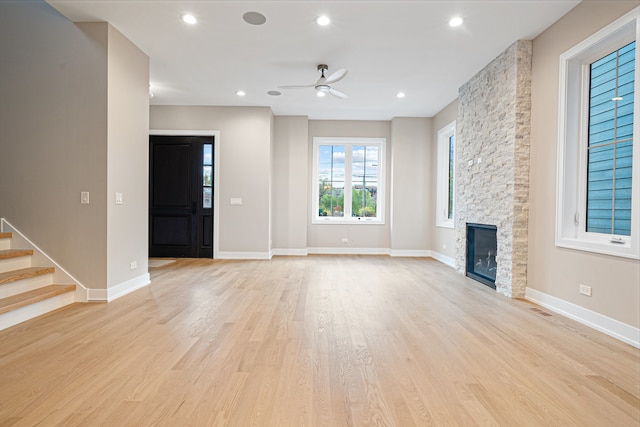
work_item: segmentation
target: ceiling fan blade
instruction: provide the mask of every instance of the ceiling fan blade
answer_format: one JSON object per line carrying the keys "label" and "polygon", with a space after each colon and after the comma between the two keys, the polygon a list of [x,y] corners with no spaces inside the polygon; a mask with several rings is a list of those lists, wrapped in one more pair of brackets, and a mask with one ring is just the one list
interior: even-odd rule
{"label": "ceiling fan blade", "polygon": [[340,91],[333,88],[330,88],[328,91],[330,94],[339,98],[344,99],[348,98],[348,96],[344,93]]}
{"label": "ceiling fan blade", "polygon": [[295,89],[302,88],[315,87],[316,85],[316,83],[312,83],[314,84],[304,85],[291,85],[277,86],[278,88],[285,89]]}
{"label": "ceiling fan blade", "polygon": [[341,80],[347,75],[348,71],[349,70],[343,69],[339,69],[328,77],[326,78],[325,83],[326,84],[332,84],[337,82]]}

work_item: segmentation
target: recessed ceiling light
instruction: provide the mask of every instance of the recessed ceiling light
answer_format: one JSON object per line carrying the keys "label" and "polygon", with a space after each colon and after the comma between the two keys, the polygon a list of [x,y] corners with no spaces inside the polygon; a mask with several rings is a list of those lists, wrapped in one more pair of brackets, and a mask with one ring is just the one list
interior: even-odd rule
{"label": "recessed ceiling light", "polygon": [[454,17],[449,20],[449,24],[451,27],[455,27],[459,26],[463,23],[463,19],[461,17],[457,16]]}
{"label": "recessed ceiling light", "polygon": [[189,14],[184,14],[180,16],[184,23],[190,24],[192,25],[197,23],[197,19],[193,15]]}
{"label": "recessed ceiling light", "polygon": [[316,93],[318,97],[323,97],[327,94],[326,93],[321,91],[317,91],[317,93]]}
{"label": "recessed ceiling light", "polygon": [[267,92],[267,93],[272,96],[280,96],[282,93],[280,91],[272,90],[270,91]]}
{"label": "recessed ceiling light", "polygon": [[244,91],[240,90],[239,90],[235,92],[237,96],[241,96],[241,97],[246,95],[246,93]]}
{"label": "recessed ceiling light", "polygon": [[329,17],[324,15],[323,15],[316,18],[316,23],[319,25],[324,26],[329,25],[331,21]]}
{"label": "recessed ceiling light", "polygon": [[397,98],[403,98],[407,95],[403,92],[398,92],[396,95]]}
{"label": "recessed ceiling light", "polygon": [[243,20],[249,24],[254,25],[261,25],[265,23],[266,22],[266,18],[263,14],[256,12],[252,11],[244,13],[243,16]]}

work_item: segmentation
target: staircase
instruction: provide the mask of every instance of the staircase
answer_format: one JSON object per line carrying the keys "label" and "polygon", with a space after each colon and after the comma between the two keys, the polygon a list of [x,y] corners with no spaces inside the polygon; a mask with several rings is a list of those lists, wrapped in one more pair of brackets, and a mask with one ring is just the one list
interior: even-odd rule
{"label": "staircase", "polygon": [[33,250],[11,249],[11,243],[12,233],[0,233],[0,330],[4,329],[70,304],[74,302],[76,285],[66,285],[52,284],[55,267],[35,267],[31,265],[32,261]]}

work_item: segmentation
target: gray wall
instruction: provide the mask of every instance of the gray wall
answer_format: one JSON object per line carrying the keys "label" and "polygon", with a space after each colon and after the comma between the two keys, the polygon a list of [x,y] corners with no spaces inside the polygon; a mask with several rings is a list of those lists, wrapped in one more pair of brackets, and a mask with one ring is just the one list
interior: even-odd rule
{"label": "gray wall", "polygon": [[[148,265],[148,146],[149,98],[148,84],[149,78],[149,58],[113,27],[108,25],[108,106],[107,205],[107,286],[111,287],[134,279],[147,273]],[[123,193],[123,204],[115,205],[115,192]],[[136,262],[138,268],[130,269],[131,262]]]}
{"label": "gray wall", "polygon": [[432,184],[431,168],[432,158],[435,154],[432,139],[432,118],[394,118],[391,122],[391,148],[388,154],[388,160],[391,164],[391,173],[388,177],[388,190],[391,202],[389,209],[390,235],[391,255],[428,256],[432,231],[431,224],[435,221],[433,205],[435,187]]}
{"label": "gray wall", "polygon": [[[435,203],[437,191],[437,153],[438,131],[453,121],[457,119],[458,107],[458,99],[453,101],[433,118],[433,122],[431,140],[431,161],[429,165],[431,185],[431,219],[429,220],[430,234],[432,237],[429,243],[429,246],[433,252],[446,257],[447,262],[453,265],[456,251],[456,234],[454,228],[438,227],[435,220]],[[454,204],[454,217],[456,209]]]}
{"label": "gray wall", "polygon": [[[272,116],[270,108],[260,107],[155,106],[151,106],[149,128],[153,130],[220,130],[220,140],[216,141],[220,150],[220,180],[214,189],[219,192],[219,257],[268,257],[271,249],[270,242],[270,209]],[[242,198],[242,206],[230,205],[230,198]]]}
{"label": "gray wall", "polygon": [[[533,43],[531,143],[530,157],[529,240],[528,287],[635,327],[640,327],[640,261],[555,247],[556,186],[556,152],[558,121],[559,56],[564,52],[638,5],[639,1],[587,1],[580,4],[536,38]],[[592,298],[578,294],[578,287],[581,283],[592,287]]]}
{"label": "gray wall", "polygon": [[[0,163],[0,217],[4,217],[86,286],[92,288],[107,288],[107,211],[106,202],[107,180],[107,24],[78,28],[43,2],[0,2]],[[89,191],[91,204],[80,205],[80,191]]]}
{"label": "gray wall", "polygon": [[309,176],[309,164],[307,160],[310,152],[308,142],[308,120],[306,116],[276,116],[275,125],[273,172],[272,246],[275,254],[303,255],[307,253],[308,184]]}
{"label": "gray wall", "polygon": [[[0,126],[1,155],[0,160],[0,214],[88,288],[103,290],[147,275],[146,205],[147,201],[148,57],[107,23],[71,23],[43,1],[26,2],[0,2]],[[115,188],[129,196],[124,206],[114,209],[112,194]],[[81,191],[90,192],[90,205],[79,204]],[[130,261],[137,261],[138,269],[130,270]],[[108,295],[101,291],[99,297]]]}

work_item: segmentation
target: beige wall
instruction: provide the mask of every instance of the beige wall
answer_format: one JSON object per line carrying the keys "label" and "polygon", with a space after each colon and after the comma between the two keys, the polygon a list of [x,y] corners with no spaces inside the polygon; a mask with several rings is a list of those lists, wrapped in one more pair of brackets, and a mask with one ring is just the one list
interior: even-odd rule
{"label": "beige wall", "polygon": [[[0,2],[0,143],[0,216],[5,218],[88,288],[107,288],[107,211],[106,202],[107,180],[107,37],[106,24],[78,28],[43,2]],[[90,205],[80,205],[80,191],[90,191]]]}
{"label": "beige wall", "polygon": [[[387,169],[386,174],[387,180],[385,224],[348,225],[326,224],[311,224],[310,215],[307,219],[308,234],[307,241],[309,248],[341,248],[347,251],[354,248],[379,249],[388,249],[390,245],[389,231],[390,227],[389,214],[390,205],[389,201],[390,153],[390,121],[354,121],[310,120],[308,137],[309,151],[308,167],[311,172],[313,158],[312,147],[313,137],[379,137],[387,139]],[[312,201],[309,197],[307,209],[312,210]],[[345,244],[340,241],[345,237],[349,239],[349,243]],[[311,180],[309,179],[308,194],[311,194]]]}
{"label": "beige wall", "polygon": [[[149,58],[113,27],[108,25],[108,120],[107,191],[106,195],[107,213],[107,286],[111,287],[134,279],[147,273],[148,263],[148,147],[149,97],[148,91],[149,71]],[[123,193],[123,204],[115,205],[115,192]],[[136,262],[138,268],[130,269],[131,262]]]}
{"label": "beige wall", "polygon": [[[447,258],[452,264],[454,261],[456,250],[455,246],[456,242],[456,237],[455,228],[436,227],[435,212],[436,207],[435,203],[437,191],[437,155],[438,131],[453,121],[457,119],[458,109],[458,100],[456,99],[442,110],[433,118],[433,122],[431,140],[431,161],[429,165],[430,173],[432,207],[431,212],[432,217],[429,223],[431,239],[429,243],[431,250]],[[454,206],[454,216],[455,214],[455,204]]]}
{"label": "beige wall", "polygon": [[[1,2],[0,7],[2,41],[20,41],[19,49],[10,44],[2,48],[3,58],[0,62],[0,81],[2,97],[0,104],[0,140],[2,144],[0,162],[0,216],[4,217],[85,286],[100,292],[89,297],[103,298],[108,296],[103,290],[129,281],[141,275],[147,281],[147,191],[148,57],[107,23],[71,23],[43,2]],[[112,193],[117,188],[129,196],[125,205],[114,209]],[[82,191],[90,192],[90,204],[79,204]],[[130,261],[137,261],[138,269],[130,270]]]}
{"label": "beige wall", "polygon": [[431,183],[432,177],[431,170],[432,158],[435,154],[432,136],[432,118],[394,118],[391,122],[391,148],[388,154],[388,160],[391,164],[391,173],[387,181],[391,201],[388,219],[390,223],[390,247],[392,255],[426,256],[429,252],[432,229],[431,224],[435,221],[434,214],[435,187]]}
{"label": "beige wall", "polygon": [[[559,55],[613,21],[640,3],[636,1],[584,1],[534,40],[533,47],[531,146],[528,287],[638,328],[640,324],[640,265],[638,261],[555,247],[556,177],[556,151],[558,124]],[[578,284],[584,284],[592,287],[592,298],[578,294]]]}
{"label": "beige wall", "polygon": [[273,186],[272,247],[276,254],[305,254],[307,250],[308,182],[310,177],[308,167],[308,156],[310,152],[308,142],[308,120],[306,116],[276,116],[275,121],[275,136],[273,170]]}
{"label": "beige wall", "polygon": [[[217,187],[219,194],[219,257],[267,257],[270,250],[270,204],[269,197],[271,173],[271,129],[272,115],[269,107],[157,106],[150,106],[149,128],[153,130],[220,130],[220,140],[216,141],[220,150],[220,180]],[[243,204],[239,206],[230,206],[230,198],[242,198]]]}

